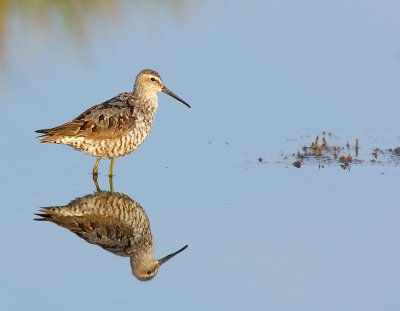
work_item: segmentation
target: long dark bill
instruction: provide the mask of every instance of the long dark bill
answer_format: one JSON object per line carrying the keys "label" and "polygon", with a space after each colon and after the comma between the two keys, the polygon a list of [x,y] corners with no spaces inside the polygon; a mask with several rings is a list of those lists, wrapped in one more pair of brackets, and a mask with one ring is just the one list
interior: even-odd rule
{"label": "long dark bill", "polygon": [[174,98],[179,101],[185,105],[189,108],[191,108],[191,106],[186,102],[170,90],[167,87],[163,86],[162,91],[163,92]]}
{"label": "long dark bill", "polygon": [[187,245],[186,245],[177,251],[164,257],[163,258],[158,260],[158,262],[161,266],[163,264],[170,259],[184,250],[189,246]]}

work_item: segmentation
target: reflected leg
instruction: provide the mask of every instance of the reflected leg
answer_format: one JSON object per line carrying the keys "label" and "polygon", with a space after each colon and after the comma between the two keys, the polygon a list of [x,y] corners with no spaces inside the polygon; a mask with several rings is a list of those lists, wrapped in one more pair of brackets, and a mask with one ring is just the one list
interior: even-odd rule
{"label": "reflected leg", "polygon": [[115,158],[111,158],[111,160],[109,172],[109,177],[112,177],[113,175],[114,162]]}
{"label": "reflected leg", "polygon": [[95,166],[94,164],[93,171],[93,175],[96,175],[97,177],[98,173],[98,168],[100,160],[101,159],[96,159]]}
{"label": "reflected leg", "polygon": [[93,180],[94,183],[97,191],[101,191],[101,190],[98,183],[98,176],[97,174],[93,174],[92,176]]}
{"label": "reflected leg", "polygon": [[109,177],[109,181],[110,191],[113,192],[114,192],[113,179],[112,175],[110,176]]}

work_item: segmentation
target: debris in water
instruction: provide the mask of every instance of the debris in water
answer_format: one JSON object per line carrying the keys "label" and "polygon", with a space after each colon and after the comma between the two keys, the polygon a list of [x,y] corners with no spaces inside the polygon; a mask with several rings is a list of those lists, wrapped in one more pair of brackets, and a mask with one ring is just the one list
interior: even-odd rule
{"label": "debris in water", "polygon": [[[366,148],[364,142],[361,149],[360,140],[358,137],[344,140],[339,144],[340,138],[331,132],[325,131],[318,135],[308,144],[302,144],[297,146],[294,152],[280,154],[280,160],[276,162],[266,162],[263,158],[259,157],[257,162],[270,163],[290,164],[297,168],[309,165],[316,165],[319,169],[331,166],[337,166],[350,171],[350,166],[367,164],[377,166],[400,166],[400,147],[386,149],[374,148]],[[300,138],[309,140],[311,135],[304,135]]]}
{"label": "debris in water", "polygon": [[301,162],[302,161],[298,160],[294,162],[293,161],[292,165],[297,168],[300,168],[301,166]]}
{"label": "debris in water", "polygon": [[[319,135],[317,135],[310,145],[301,146],[301,149],[292,155],[297,159],[297,160],[291,164],[299,169],[302,165],[311,164],[317,164],[319,168],[323,168],[327,165],[337,164],[341,166],[345,169],[349,168],[350,164],[357,164],[361,162],[358,158],[359,154],[359,139],[356,137],[355,146],[355,160],[350,152],[351,146],[348,140],[345,145],[338,145],[328,144],[326,133],[324,130],[321,140]],[[333,134],[329,131],[328,137],[332,138]],[[400,147],[399,152],[400,154]]]}
{"label": "debris in water", "polygon": [[356,143],[355,148],[356,158],[358,158],[359,146],[359,141],[357,137],[356,139]]}
{"label": "debris in water", "polygon": [[349,153],[347,156],[342,155],[339,159],[339,162],[344,163],[349,163],[353,161],[352,157],[351,157]]}

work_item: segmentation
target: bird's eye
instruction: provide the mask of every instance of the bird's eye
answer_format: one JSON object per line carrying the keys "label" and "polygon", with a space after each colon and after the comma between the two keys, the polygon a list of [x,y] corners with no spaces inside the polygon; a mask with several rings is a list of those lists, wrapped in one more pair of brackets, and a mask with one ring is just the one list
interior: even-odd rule
{"label": "bird's eye", "polygon": [[153,78],[151,78],[151,81],[155,81],[156,80],[153,76]]}
{"label": "bird's eye", "polygon": [[147,275],[150,275],[151,273],[150,269],[148,272],[147,270]]}

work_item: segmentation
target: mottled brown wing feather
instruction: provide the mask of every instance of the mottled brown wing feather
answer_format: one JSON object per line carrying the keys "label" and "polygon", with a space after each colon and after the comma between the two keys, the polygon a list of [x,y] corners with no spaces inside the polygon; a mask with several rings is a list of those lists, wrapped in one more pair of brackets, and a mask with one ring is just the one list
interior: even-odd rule
{"label": "mottled brown wing feather", "polygon": [[48,142],[56,140],[58,138],[67,136],[84,137],[90,139],[111,139],[124,134],[135,127],[134,106],[130,104],[132,97],[132,93],[123,93],[103,103],[97,105],[90,108],[74,119],[62,125],[50,129],[40,130],[36,132],[43,133],[44,137],[40,140],[43,142]]}
{"label": "mottled brown wing feather", "polygon": [[66,226],[66,227],[80,237],[87,241],[89,243],[97,245],[108,251],[120,256],[128,256],[132,247],[132,242],[135,238],[133,229],[125,224],[112,217],[106,216],[99,217],[95,215],[88,215],[83,218],[73,217],[73,221],[74,225],[70,227]]}
{"label": "mottled brown wing feather", "polygon": [[71,231],[81,238],[87,241],[88,243],[97,245],[108,251],[120,256],[128,256],[131,252],[134,243],[133,241],[139,237],[135,237],[135,230],[124,223],[112,217],[108,216],[89,215],[60,217],[52,213],[48,220]]}

